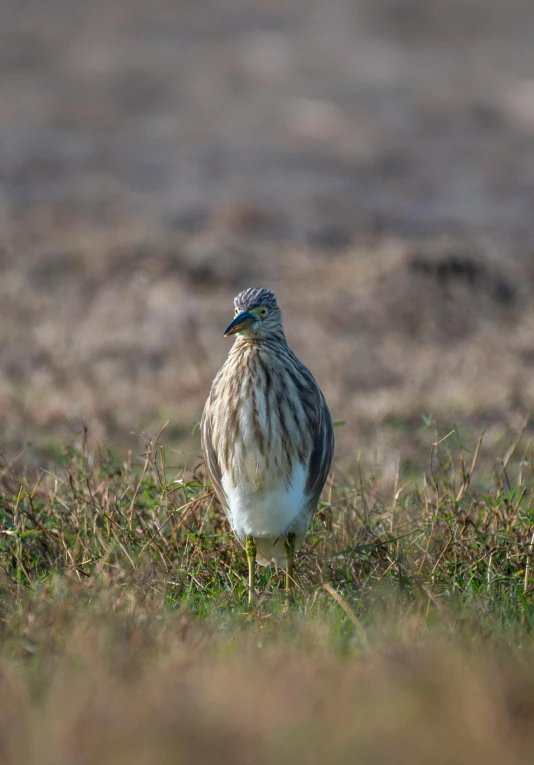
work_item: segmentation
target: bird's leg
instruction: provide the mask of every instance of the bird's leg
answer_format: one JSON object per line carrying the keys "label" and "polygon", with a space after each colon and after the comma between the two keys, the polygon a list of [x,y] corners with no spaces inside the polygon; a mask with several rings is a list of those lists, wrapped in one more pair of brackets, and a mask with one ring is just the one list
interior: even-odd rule
{"label": "bird's leg", "polygon": [[254,538],[251,536],[246,536],[246,551],[248,563],[249,585],[249,591],[248,600],[249,604],[252,604],[254,597],[255,564],[256,560],[256,544]]}
{"label": "bird's leg", "polygon": [[284,545],[287,558],[286,569],[286,597],[289,598],[292,592],[293,587],[294,567],[295,541],[295,533],[288,533]]}

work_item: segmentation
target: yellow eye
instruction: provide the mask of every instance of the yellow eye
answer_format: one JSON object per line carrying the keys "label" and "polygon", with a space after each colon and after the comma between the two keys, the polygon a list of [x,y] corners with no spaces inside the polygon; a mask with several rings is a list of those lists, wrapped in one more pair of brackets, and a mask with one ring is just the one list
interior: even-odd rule
{"label": "yellow eye", "polygon": [[263,317],[267,315],[267,308],[263,307],[261,307],[259,312],[262,317],[263,315]]}
{"label": "yellow eye", "polygon": [[239,312],[239,310],[236,306],[234,313],[234,314],[236,317]]}

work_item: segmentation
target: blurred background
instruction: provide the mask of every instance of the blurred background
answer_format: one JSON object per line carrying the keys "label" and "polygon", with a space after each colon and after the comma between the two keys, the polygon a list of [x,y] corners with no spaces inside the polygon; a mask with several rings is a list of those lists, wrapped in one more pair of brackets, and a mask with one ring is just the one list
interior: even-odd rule
{"label": "blurred background", "polygon": [[485,427],[488,446],[508,442],[528,412],[534,390],[534,4],[523,0],[133,0],[4,0],[0,7],[0,419],[3,448],[10,454],[23,447],[32,459],[49,459],[86,424],[91,438],[123,451],[139,451],[143,432],[154,433],[169,419],[164,441],[177,450],[177,459],[193,466],[200,451],[197,423],[212,379],[231,345],[223,336],[235,294],[247,286],[268,286],[278,293],[291,346],[315,374],[329,401],[334,419],[346,422],[338,431],[338,460],[348,465],[361,448],[386,471],[427,458],[424,422],[455,423],[471,438]]}

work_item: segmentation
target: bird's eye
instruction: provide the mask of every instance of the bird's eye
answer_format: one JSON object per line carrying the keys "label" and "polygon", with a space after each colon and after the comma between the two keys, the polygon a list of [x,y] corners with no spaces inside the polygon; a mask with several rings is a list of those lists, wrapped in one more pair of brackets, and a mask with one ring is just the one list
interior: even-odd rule
{"label": "bird's eye", "polygon": [[264,307],[263,306],[260,310],[260,315],[262,316],[266,316],[267,312],[267,309]]}
{"label": "bird's eye", "polygon": [[234,313],[234,314],[236,317],[239,312],[239,310],[236,306]]}

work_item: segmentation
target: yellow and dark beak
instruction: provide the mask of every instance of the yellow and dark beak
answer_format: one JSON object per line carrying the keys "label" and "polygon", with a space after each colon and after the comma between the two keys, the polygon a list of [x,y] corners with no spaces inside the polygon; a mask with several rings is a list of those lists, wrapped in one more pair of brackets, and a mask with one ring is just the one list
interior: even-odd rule
{"label": "yellow and dark beak", "polygon": [[224,336],[229,336],[237,333],[247,328],[252,324],[257,321],[257,317],[249,311],[244,310],[240,312],[229,325],[224,332]]}

